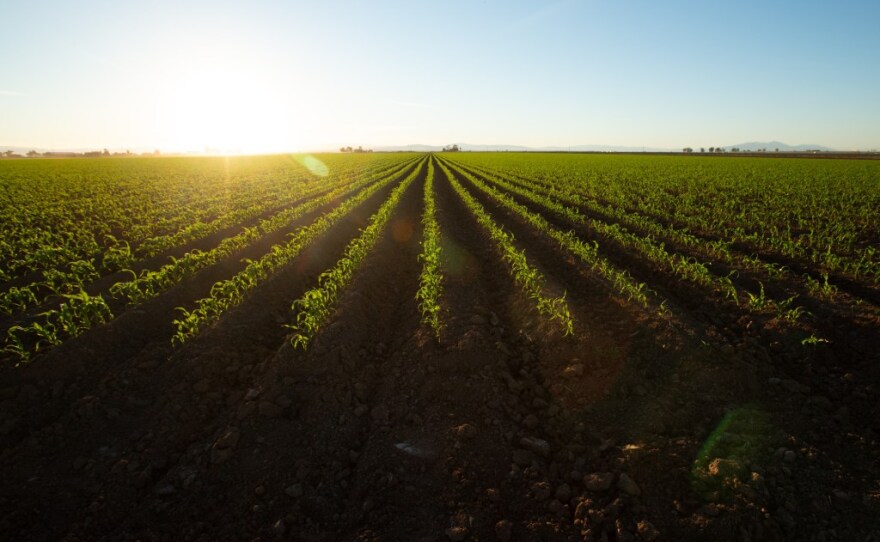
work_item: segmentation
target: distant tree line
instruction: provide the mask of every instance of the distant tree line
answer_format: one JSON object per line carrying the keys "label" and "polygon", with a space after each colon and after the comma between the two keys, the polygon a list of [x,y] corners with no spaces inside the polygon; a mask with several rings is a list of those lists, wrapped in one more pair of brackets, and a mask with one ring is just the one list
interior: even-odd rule
{"label": "distant tree line", "polygon": [[[709,147],[708,152],[711,153],[719,153],[728,152],[722,147]],[[681,150],[685,153],[690,153],[694,152],[694,149],[690,147],[686,147]],[[730,152],[738,152],[741,150],[735,147],[730,149]],[[702,146],[699,151],[701,153],[706,153],[706,149]]]}
{"label": "distant tree line", "polygon": [[[768,152],[768,149],[766,148],[760,148],[748,150],[749,149],[741,149],[738,147],[732,147],[729,149],[725,149],[722,147],[708,147],[708,153],[720,153],[727,152],[738,153],[742,152],[761,153]],[[801,150],[799,151],[789,151],[787,152],[808,153],[817,153],[823,151],[815,150]],[[694,149],[690,147],[684,147],[681,152],[690,153],[694,152]],[[705,153],[707,152],[706,148],[702,147],[699,150],[700,153]],[[769,151],[778,153],[781,152],[779,148],[776,148]]]}
{"label": "distant tree line", "polygon": [[[122,152],[110,152],[107,148],[100,151],[75,152],[51,151],[41,153],[35,150],[30,150],[25,155],[30,158],[43,157],[54,158],[101,157],[138,156],[129,150]],[[25,158],[11,150],[5,150],[0,156],[4,158]],[[140,156],[157,156],[162,153],[158,150],[141,153]]]}
{"label": "distant tree line", "polygon": [[444,152],[458,152],[461,150],[457,144],[453,144],[448,146],[444,146],[442,150]]}
{"label": "distant tree line", "polygon": [[360,146],[359,146],[355,149],[354,149],[350,146],[346,146],[348,147],[342,147],[338,150],[343,153],[349,152],[358,153],[373,152],[373,150],[371,149],[364,149]]}

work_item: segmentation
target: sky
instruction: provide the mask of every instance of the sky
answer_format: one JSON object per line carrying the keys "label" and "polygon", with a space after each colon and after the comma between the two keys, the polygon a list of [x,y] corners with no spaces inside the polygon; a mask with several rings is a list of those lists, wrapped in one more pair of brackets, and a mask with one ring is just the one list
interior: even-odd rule
{"label": "sky", "polygon": [[75,149],[276,152],[358,146],[455,143],[563,146],[586,144],[675,148],[777,140],[792,144],[817,144],[843,150],[880,148],[880,1],[743,1],[739,2],[608,0],[517,1],[513,0],[425,1],[246,1],[55,2],[33,0],[6,3],[0,22],[0,48],[6,53],[0,75],[0,146]]}

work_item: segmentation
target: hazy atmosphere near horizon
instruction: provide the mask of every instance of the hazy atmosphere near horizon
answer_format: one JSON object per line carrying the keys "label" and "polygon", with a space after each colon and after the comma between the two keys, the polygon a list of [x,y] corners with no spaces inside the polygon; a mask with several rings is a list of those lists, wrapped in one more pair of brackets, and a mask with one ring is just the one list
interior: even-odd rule
{"label": "hazy atmosphere near horizon", "polygon": [[174,151],[271,152],[332,149],[345,144],[376,146],[462,142],[540,147],[590,144],[674,149],[773,140],[794,144],[814,144],[840,150],[868,150],[880,148],[879,3],[872,1],[815,2],[577,1],[532,2],[489,0],[437,2],[53,2],[41,1],[8,3],[0,20],[0,44],[8,54],[0,79],[0,145],[60,150],[97,148]]}

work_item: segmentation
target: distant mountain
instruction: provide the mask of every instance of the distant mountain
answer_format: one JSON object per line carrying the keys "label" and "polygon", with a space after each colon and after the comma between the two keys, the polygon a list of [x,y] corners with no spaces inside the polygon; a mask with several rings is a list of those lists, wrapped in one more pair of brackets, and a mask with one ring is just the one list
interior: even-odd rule
{"label": "distant mountain", "polygon": [[606,145],[577,145],[575,146],[559,146],[538,148],[534,150],[550,152],[557,151],[582,152],[674,152],[680,149],[675,149],[655,147],[610,146]]}
{"label": "distant mountain", "polygon": [[[52,149],[39,147],[6,146],[0,145],[0,152],[11,150],[18,154],[24,155],[28,152],[32,150],[42,154],[46,152],[79,153],[102,151],[102,147],[56,148]],[[109,152],[125,152],[125,150],[129,150],[134,153],[149,152],[153,152],[153,148],[132,147],[127,149],[111,148]]]}
{"label": "distant mountain", "polygon": [[[681,148],[644,147],[597,145],[550,146],[542,147],[534,147],[506,144],[473,144],[460,142],[456,143],[462,151],[483,152],[492,151],[527,152],[680,152]],[[778,141],[750,142],[722,147],[728,151],[734,147],[744,151],[757,151],[764,150],[771,152],[800,152],[813,150],[824,151],[835,151],[835,149],[815,144],[790,145]],[[379,146],[371,147],[378,151],[438,152],[442,150],[443,146],[436,145],[410,144],[412,145],[388,146]]]}
{"label": "distant mountain", "polygon": [[[647,147],[632,147],[597,145],[557,146],[533,147],[505,144],[488,144],[451,143],[448,145],[457,144],[462,151],[482,152],[495,151],[522,152],[668,152],[677,151],[678,149]],[[416,144],[411,145],[389,146],[379,146],[371,147],[378,151],[438,152],[442,150],[443,146]]]}
{"label": "distant mountain", "polygon": [[820,145],[813,144],[791,145],[777,141],[772,141],[768,142],[751,142],[722,147],[726,150],[736,147],[743,151],[752,151],[765,150],[768,152],[773,152],[777,150],[781,152],[794,152],[814,150],[825,151],[832,151],[836,150]]}

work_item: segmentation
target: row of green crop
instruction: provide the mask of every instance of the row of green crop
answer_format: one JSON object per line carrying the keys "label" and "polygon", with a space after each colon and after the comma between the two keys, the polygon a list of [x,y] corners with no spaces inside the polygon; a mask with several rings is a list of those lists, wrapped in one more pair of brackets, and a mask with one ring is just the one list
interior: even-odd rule
{"label": "row of green crop", "polygon": [[693,159],[672,157],[607,156],[595,155],[463,155],[455,158],[462,163],[486,167],[506,176],[513,174],[614,207],[641,214],[661,223],[670,223],[705,239],[730,243],[744,254],[758,252],[770,260],[794,261],[817,277],[825,273],[846,275],[854,279],[875,283],[880,282],[880,223],[876,219],[876,210],[880,204],[880,166],[872,161],[769,159]]}
{"label": "row of green crop", "polygon": [[[275,271],[290,261],[322,234],[344,217],[353,209],[379,190],[396,179],[392,175],[380,182],[368,186],[307,226],[298,229],[287,243],[273,246],[269,253],[257,260],[250,261],[244,269],[231,278],[217,283],[211,288],[210,296],[199,300],[196,308],[190,311],[181,307],[181,317],[174,321],[177,331],[174,338],[175,342],[182,343],[196,335],[207,326],[215,322],[226,312],[241,303],[247,293],[261,283]],[[418,165],[404,182],[408,182],[417,175]]]}
{"label": "row of green crop", "polygon": [[113,318],[112,312],[103,297],[90,295],[83,291],[64,295],[65,301],[59,307],[40,314],[38,320],[26,325],[16,325],[7,330],[7,338],[2,352],[13,355],[20,362],[28,361],[34,354],[59,345],[66,340],[77,337],[94,326],[108,322]]}
{"label": "row of green crop", "polygon": [[130,304],[135,305],[155,297],[200,270],[206,268],[244,248],[264,236],[288,226],[305,215],[339,199],[343,199],[381,178],[396,175],[412,163],[408,162],[399,165],[390,171],[382,169],[379,173],[344,184],[320,196],[309,199],[294,207],[286,209],[261,221],[252,227],[244,228],[242,232],[222,240],[215,248],[205,251],[193,250],[154,271],[145,269],[141,275],[129,281],[116,283],[109,289],[115,298],[127,300]]}
{"label": "row of green crop", "polygon": [[[64,294],[71,294],[84,288],[86,284],[98,278],[101,274],[91,258],[71,262],[67,265],[43,269],[41,279],[24,285],[12,286],[0,295],[0,314],[9,315],[43,303],[51,297]],[[332,190],[336,180],[329,183],[314,183],[295,185],[283,195],[275,200],[232,211],[209,223],[196,222],[172,235],[148,240],[155,241],[147,251],[136,257],[151,256],[161,249],[170,248],[234,225],[264,211],[269,207],[283,208],[291,203]],[[185,269],[191,272],[201,267],[194,260],[211,263],[211,255],[194,251],[179,259],[174,260],[159,272],[144,270],[140,278],[117,288],[130,299],[141,301],[150,297],[151,290],[162,291],[154,285],[160,283],[170,287],[174,282],[174,272]],[[102,272],[128,267],[136,258],[128,244],[113,238],[113,244],[106,249],[103,256]],[[379,176],[401,164],[394,163],[388,167],[377,167]],[[356,182],[360,177],[355,176],[353,181],[345,177],[341,178],[343,183]],[[226,247],[234,249],[237,245],[233,242],[227,242]]]}
{"label": "row of green crop", "polygon": [[416,296],[422,316],[422,322],[432,329],[435,336],[439,341],[442,327],[440,315],[441,311],[441,298],[443,290],[443,283],[441,267],[441,254],[440,227],[437,221],[435,199],[433,189],[434,173],[433,160],[429,160],[428,165],[427,177],[424,184],[424,209],[422,219],[423,230],[422,249],[419,259],[422,265],[419,281],[419,287]]}
{"label": "row of green crop", "polygon": [[[551,184],[532,181],[514,174],[506,176],[507,182],[549,197],[567,205],[572,205],[606,221],[617,222],[632,232],[642,236],[654,238],[665,246],[667,242],[674,247],[707,257],[714,263],[721,263],[736,271],[742,270],[758,274],[760,280],[773,283],[778,287],[788,287],[802,279],[806,291],[815,298],[825,300],[833,298],[838,289],[829,282],[828,273],[822,273],[821,279],[815,278],[808,273],[798,277],[784,266],[762,260],[759,256],[737,252],[729,241],[719,240],[708,240],[671,224],[663,224],[646,215],[605,204],[583,196],[575,192],[560,189]],[[472,169],[482,175],[496,178],[498,173],[479,165],[470,165]]]}
{"label": "row of green crop", "polygon": [[[455,171],[477,188],[491,197],[498,203],[516,214],[529,223],[536,229],[556,241],[560,247],[580,260],[600,276],[619,294],[644,306],[648,306],[648,293],[646,284],[637,282],[629,273],[616,267],[599,254],[599,247],[597,242],[588,243],[580,239],[570,230],[564,231],[554,227],[541,215],[530,210],[525,206],[515,201],[512,197],[485,183],[461,167],[455,167]],[[546,196],[536,196],[545,208],[551,209],[560,214],[566,214],[568,209]]]}
{"label": "row of green crop", "polygon": [[42,281],[20,286],[13,286],[0,294],[0,314],[11,315],[17,312],[23,311],[40,304],[50,297],[58,295],[72,294],[81,290],[89,283],[101,277],[91,260],[76,260],[65,268],[51,269],[44,272]]}
{"label": "row of green crop", "polygon": [[440,160],[439,164],[453,188],[494,243],[514,280],[534,303],[538,312],[552,320],[558,321],[565,335],[573,334],[573,321],[564,295],[560,297],[549,297],[545,294],[546,280],[541,272],[528,262],[525,252],[515,247],[512,234],[501,228],[483,207],[455,178],[452,172]]}
{"label": "row of green crop", "polygon": [[[91,296],[80,288],[75,292],[63,295],[63,301],[57,308],[38,314],[30,323],[14,326],[7,330],[7,337],[3,351],[24,361],[34,354],[57,345],[66,340],[77,336],[94,326],[107,322],[114,317],[103,295]],[[317,234],[341,215],[355,203],[362,200],[395,178],[406,168],[413,164],[412,160],[398,165],[390,171],[383,169],[385,179],[379,180],[374,176],[344,185],[287,213],[283,212],[277,216],[289,220],[294,220],[293,215],[300,215],[330,203],[337,197],[350,195],[352,191],[362,188],[359,193],[341,205],[336,211],[327,213],[305,231],[301,229],[296,233],[303,246],[308,243],[310,233]],[[260,260],[260,268],[264,271],[279,263],[281,252],[277,245],[269,254]],[[182,279],[184,272],[196,272],[192,267],[205,262],[197,258],[189,260],[183,258],[177,261],[190,261],[192,266],[184,266],[173,272],[173,278]],[[249,236],[260,232],[267,233],[272,227],[283,226],[282,222],[268,219],[261,229],[246,230]],[[250,262],[247,270],[253,271],[255,264]],[[218,247],[228,248],[233,245],[221,243]],[[123,290],[117,288],[116,294],[125,294]]]}
{"label": "row of green crop", "polygon": [[[95,171],[84,171],[81,177],[48,177],[49,171],[30,171],[31,177],[9,179],[7,170],[0,178],[0,182],[21,201],[19,208],[0,208],[0,215],[4,215],[4,244],[0,245],[3,273],[9,279],[17,277],[21,271],[35,272],[59,267],[78,259],[90,258],[96,260],[96,266],[111,265],[122,258],[126,251],[131,259],[132,247],[157,235],[171,234],[223,213],[228,205],[228,199],[216,184],[202,180],[177,185],[172,179],[150,178],[146,172],[132,169],[130,178],[122,176],[102,176],[99,166],[107,166],[102,163],[94,163]],[[240,179],[235,183],[245,190],[237,191],[236,207],[248,207],[261,198],[267,199],[272,195],[269,191],[257,189],[249,179]],[[49,168],[57,164],[43,161],[27,165]],[[157,171],[162,171],[166,161],[151,161]],[[64,161],[74,173],[83,164]],[[101,256],[103,250],[114,249],[106,262]],[[139,161],[126,161],[127,166],[148,165]]]}
{"label": "row of green crop", "polygon": [[616,223],[608,223],[589,217],[578,210],[564,205],[531,189],[516,185],[498,177],[486,175],[494,185],[520,197],[548,211],[569,222],[585,226],[605,239],[630,250],[661,267],[679,278],[707,288],[736,303],[747,310],[763,312],[775,312],[777,316],[792,320],[803,315],[803,308],[792,306],[794,298],[778,301],[767,298],[762,286],[759,292],[739,292],[728,275],[723,277],[712,274],[706,265],[692,258],[668,251],[662,243],[658,243],[654,239],[637,235]]}
{"label": "row of green crop", "polygon": [[117,271],[138,259],[152,256],[236,224],[273,208],[280,208],[299,199],[302,189],[333,184],[371,168],[392,165],[408,157],[387,155],[378,159],[335,160],[332,174],[325,178],[316,177],[288,157],[224,159],[177,159],[36,160],[0,163],[0,186],[7,197],[0,204],[0,284],[24,277],[26,281],[9,285],[17,286],[40,281],[42,272],[61,269],[79,260],[91,260],[95,268],[103,272]]}
{"label": "row of green crop", "polygon": [[292,184],[301,190],[292,190],[283,197],[275,200],[269,205],[255,205],[249,208],[231,212],[219,219],[207,224],[200,224],[190,225],[173,235],[154,238],[146,240],[138,249],[138,253],[141,257],[152,256],[164,251],[240,223],[270,208],[283,209],[298,200],[319,194],[342,184],[356,182],[365,176],[380,177],[404,166],[397,162],[379,164],[374,169],[346,171],[342,175],[338,174],[322,183]]}

